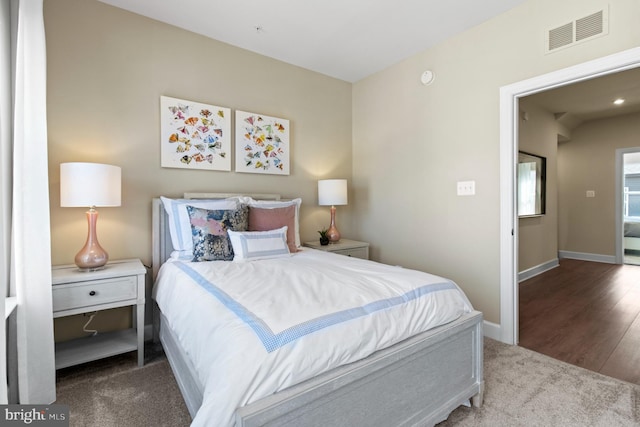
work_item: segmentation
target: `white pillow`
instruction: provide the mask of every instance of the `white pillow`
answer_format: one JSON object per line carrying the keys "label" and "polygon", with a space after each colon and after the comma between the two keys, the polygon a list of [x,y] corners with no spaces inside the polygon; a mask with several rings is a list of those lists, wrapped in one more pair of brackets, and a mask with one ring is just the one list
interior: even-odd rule
{"label": "white pillow", "polygon": [[299,212],[302,200],[300,198],[284,201],[260,200],[255,200],[251,198],[244,198],[244,197],[239,200],[243,203],[248,204],[251,208],[252,206],[265,209],[272,208],[278,208],[287,207],[292,205],[296,205],[295,214],[295,243],[296,247],[301,248],[301,242],[299,228]]}
{"label": "white pillow", "polygon": [[278,229],[267,231],[262,231],[240,232],[229,230],[227,232],[233,248],[234,254],[234,261],[242,261],[264,259],[280,257],[288,257],[290,254],[286,239],[287,230],[288,226],[284,226]]}
{"label": "white pillow", "polygon": [[191,251],[172,251],[169,258],[172,260],[189,261],[193,260],[193,252]]}
{"label": "white pillow", "polygon": [[160,198],[168,215],[170,232],[173,247],[174,251],[180,251],[180,258],[187,258],[192,257],[193,246],[191,225],[186,206],[191,206],[213,210],[237,209],[238,205],[238,198],[218,199],[172,199],[160,196]]}

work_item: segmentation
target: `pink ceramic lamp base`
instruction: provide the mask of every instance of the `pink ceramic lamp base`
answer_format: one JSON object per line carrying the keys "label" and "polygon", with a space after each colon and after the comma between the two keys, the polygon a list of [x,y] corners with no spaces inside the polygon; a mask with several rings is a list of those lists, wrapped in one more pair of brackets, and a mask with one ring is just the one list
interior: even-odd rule
{"label": "pink ceramic lamp base", "polygon": [[91,208],[86,214],[88,223],[88,232],[87,239],[84,246],[75,257],[75,263],[81,271],[93,271],[101,269],[105,266],[108,260],[108,254],[100,245],[97,238],[96,228],[98,213],[95,208]]}
{"label": "pink ceramic lamp base", "polygon": [[339,242],[341,236],[340,233],[337,228],[335,222],[336,210],[335,206],[331,206],[331,222],[330,226],[327,231],[327,235],[330,243],[335,243]]}

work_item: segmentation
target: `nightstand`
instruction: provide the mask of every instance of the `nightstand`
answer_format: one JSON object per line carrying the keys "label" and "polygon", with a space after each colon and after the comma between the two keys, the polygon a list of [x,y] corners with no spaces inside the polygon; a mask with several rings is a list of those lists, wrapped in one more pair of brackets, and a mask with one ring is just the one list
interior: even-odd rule
{"label": "nightstand", "polygon": [[144,326],[145,280],[146,269],[139,259],[111,261],[101,270],[90,272],[82,272],[74,265],[53,266],[52,272],[53,316],[55,318],[120,307],[132,306],[133,314],[133,328],[120,331],[102,333],[56,344],[55,355],[55,364],[57,369],[137,350],[138,366],[142,366],[144,361]]}
{"label": "nightstand", "polygon": [[305,242],[304,246],[316,249],[353,257],[364,259],[369,259],[369,243],[346,239],[342,239],[338,242],[322,246],[319,241]]}

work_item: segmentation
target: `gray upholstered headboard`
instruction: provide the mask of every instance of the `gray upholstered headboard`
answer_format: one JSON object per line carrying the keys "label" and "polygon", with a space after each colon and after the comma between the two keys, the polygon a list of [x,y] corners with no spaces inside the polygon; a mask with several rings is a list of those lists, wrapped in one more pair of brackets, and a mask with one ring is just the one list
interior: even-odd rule
{"label": "gray upholstered headboard", "polygon": [[[174,249],[171,240],[167,215],[160,198],[152,198],[152,277],[154,282],[160,267],[170,256]],[[184,193],[184,199],[221,199],[240,196],[247,196],[257,200],[281,200],[280,194],[267,194],[251,193],[247,194],[233,193]]]}

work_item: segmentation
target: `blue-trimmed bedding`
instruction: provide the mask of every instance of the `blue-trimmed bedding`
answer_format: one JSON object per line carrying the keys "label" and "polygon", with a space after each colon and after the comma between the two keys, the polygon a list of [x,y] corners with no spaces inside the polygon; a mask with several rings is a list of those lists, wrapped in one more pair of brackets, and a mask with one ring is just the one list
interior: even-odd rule
{"label": "blue-trimmed bedding", "polygon": [[334,368],[363,358],[378,350],[388,347],[418,333],[455,320],[473,309],[466,297],[452,281],[425,273],[310,249],[305,249],[290,257],[238,263],[225,261],[199,262],[169,261],[160,270],[154,291],[156,301],[193,365],[204,387],[203,403],[192,423],[196,426],[232,426],[235,409]]}

